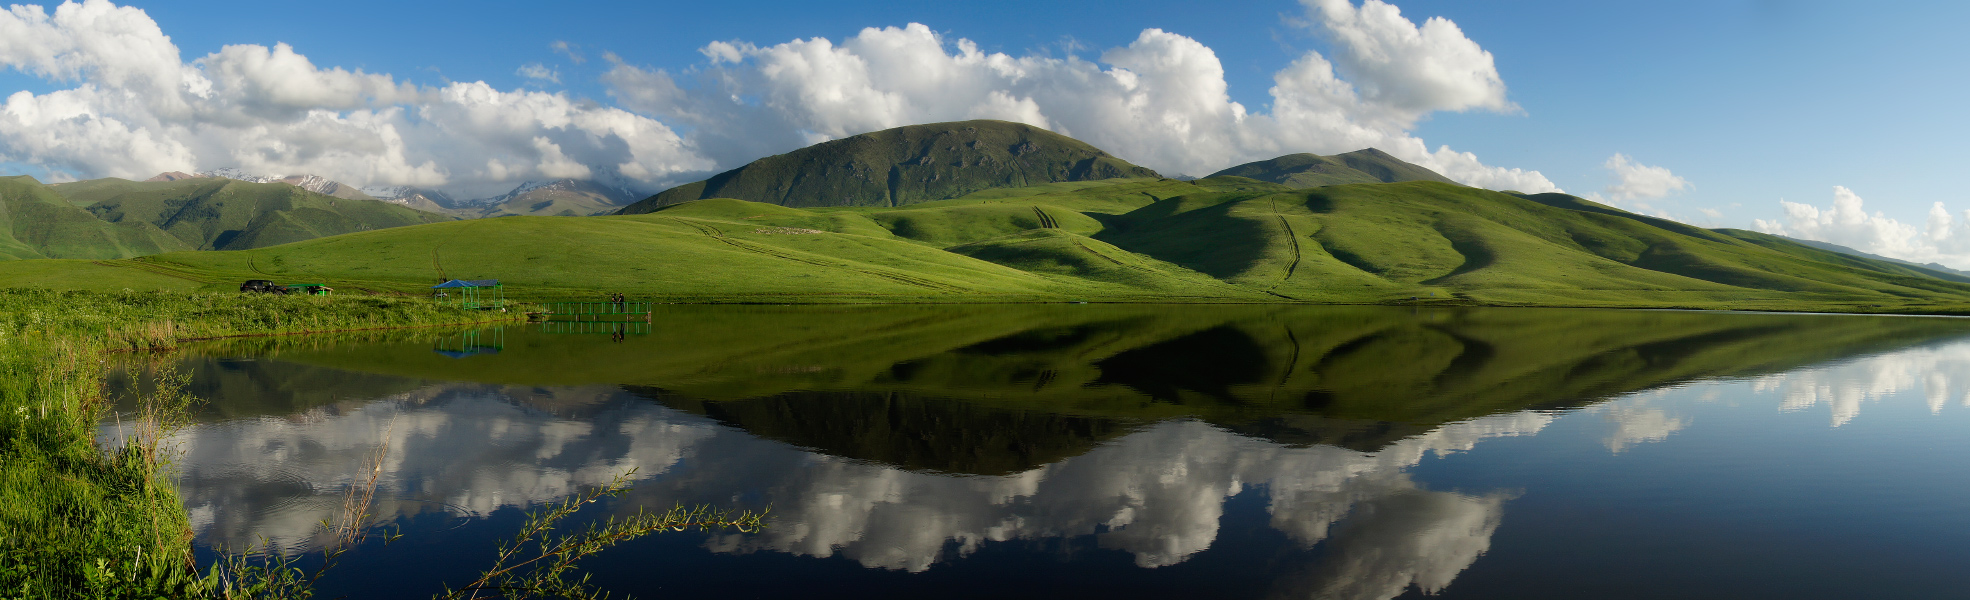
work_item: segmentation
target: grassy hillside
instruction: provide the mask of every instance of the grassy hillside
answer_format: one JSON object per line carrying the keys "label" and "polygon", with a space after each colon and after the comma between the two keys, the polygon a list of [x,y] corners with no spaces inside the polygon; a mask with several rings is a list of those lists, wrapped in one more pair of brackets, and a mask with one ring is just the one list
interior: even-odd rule
{"label": "grassy hillside", "polygon": [[1412,181],[1456,182],[1426,168],[1403,161],[1377,149],[1370,148],[1331,156],[1300,153],[1236,166],[1214,173],[1211,177],[1234,176],[1281,184],[1295,189],[1359,183],[1388,183]]}
{"label": "grassy hillside", "polygon": [[[116,251],[75,252],[53,257],[118,258],[178,249],[213,250],[256,248],[344,233],[435,222],[450,218],[373,200],[354,200],[328,196],[283,183],[255,183],[219,178],[192,178],[173,181],[138,182],[116,179],[103,179],[47,186],[42,193],[83,208],[92,219],[146,242]],[[54,239],[80,239],[72,235],[59,235]]]}
{"label": "grassy hillside", "polygon": [[0,259],[73,258],[119,258],[192,248],[155,226],[140,223],[114,224],[98,219],[85,209],[77,207],[28,176],[0,178]]}
{"label": "grassy hillside", "polygon": [[798,207],[841,206],[898,206],[957,197],[982,190],[1058,182],[1158,176],[1153,171],[1123,161],[1085,143],[1037,127],[1000,121],[979,120],[909,126],[852,136],[761,159],[709,179],[668,190],[624,208],[623,214],[647,213],[669,205],[706,198],[732,198]]}
{"label": "grassy hillside", "polygon": [[[1709,230],[1624,212],[1561,194],[1521,196],[1435,182],[1341,185],[1304,189],[1225,175],[1191,182],[1138,177],[982,191],[963,197],[899,207],[797,208],[731,199],[697,200],[637,215],[575,219],[512,217],[354,233],[241,252],[179,252],[88,267],[144,271],[135,279],[177,278],[168,288],[223,289],[249,278],[321,282],[353,289],[417,293],[441,277],[502,278],[511,294],[544,298],[617,292],[682,301],[873,301],[940,302],[1084,300],[1375,303],[1399,302],[1566,306],[1627,306],[1953,313],[1970,304],[1970,285],[1940,278],[1917,267],[1838,254],[1747,231]],[[0,267],[0,277],[27,279],[28,269]]]}

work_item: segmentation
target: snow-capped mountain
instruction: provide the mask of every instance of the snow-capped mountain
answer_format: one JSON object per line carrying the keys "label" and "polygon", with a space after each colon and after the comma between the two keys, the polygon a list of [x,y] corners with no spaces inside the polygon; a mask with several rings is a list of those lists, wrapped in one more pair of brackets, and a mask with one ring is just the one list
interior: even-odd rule
{"label": "snow-capped mountain", "polygon": [[248,173],[235,167],[226,167],[196,172],[195,176],[208,177],[217,177],[257,183],[267,183],[278,181],[281,177],[272,177]]}
{"label": "snow-capped mountain", "polygon": [[[193,177],[218,177],[256,183],[283,183],[326,195],[348,199],[360,199],[369,200],[374,198],[352,186],[315,175],[302,174],[298,175],[279,175],[271,176],[248,173],[238,168],[228,167],[199,172]],[[159,174],[154,180],[176,173]],[[162,179],[168,181],[174,179]]]}
{"label": "snow-capped mountain", "polygon": [[362,192],[379,200],[420,210],[435,212],[447,212],[460,207],[460,203],[441,191],[407,186],[375,186],[362,188]]}
{"label": "snow-capped mountain", "polygon": [[625,205],[641,197],[628,190],[606,185],[596,181],[568,179],[546,181],[527,181],[503,195],[474,202],[484,204],[502,204],[531,195],[557,192],[581,194],[593,196],[612,204]]}
{"label": "snow-capped mountain", "polygon": [[563,179],[548,181],[530,181],[521,184],[505,194],[495,197],[457,203],[460,214],[471,212],[473,217],[485,217],[519,215],[566,216],[581,216],[610,213],[642,197],[629,190],[588,180]]}

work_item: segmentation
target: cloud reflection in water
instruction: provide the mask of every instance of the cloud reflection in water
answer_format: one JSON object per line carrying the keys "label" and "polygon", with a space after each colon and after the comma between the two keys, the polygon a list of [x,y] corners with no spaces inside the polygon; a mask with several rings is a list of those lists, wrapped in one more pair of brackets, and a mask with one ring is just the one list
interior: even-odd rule
{"label": "cloud reflection in water", "polygon": [[[707,545],[719,552],[775,551],[807,556],[842,556],[868,567],[916,572],[975,550],[984,542],[1093,535],[1103,547],[1128,552],[1139,567],[1174,565],[1213,545],[1228,498],[1260,485],[1269,499],[1270,524],[1304,547],[1328,540],[1337,559],[1301,576],[1324,595],[1383,597],[1411,585],[1438,590],[1484,550],[1502,515],[1503,495],[1472,496],[1422,489],[1402,471],[1428,455],[1468,450],[1484,438],[1536,433],[1554,418],[1548,413],[1522,412],[1450,424],[1370,452],[1323,445],[1293,447],[1241,436],[1192,419],[1157,423],[1065,460],[1005,476],[971,476],[911,471],[873,462],[809,452],[603,387],[547,389],[452,384],[434,386],[367,403],[320,407],[290,417],[267,417],[197,425],[177,436],[186,452],[181,487],[201,541],[240,548],[263,538],[291,552],[319,544],[317,523],[332,514],[357,465],[389,434],[390,453],[380,480],[377,511],[384,519],[440,511],[466,517],[549,502],[637,467],[633,500],[729,503],[734,496],[756,494],[774,507],[775,525],[758,535],[715,535]],[[582,419],[560,418],[529,403],[605,405]]]}

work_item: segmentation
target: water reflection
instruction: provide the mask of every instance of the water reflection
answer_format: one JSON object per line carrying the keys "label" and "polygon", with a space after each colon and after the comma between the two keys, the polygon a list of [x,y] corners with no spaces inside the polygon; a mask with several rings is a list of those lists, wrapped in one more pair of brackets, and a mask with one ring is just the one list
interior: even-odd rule
{"label": "water reflection", "polygon": [[[1529,411],[1451,424],[1371,452],[1321,445],[1294,447],[1241,436],[1192,419],[1157,423],[1081,454],[1021,472],[992,476],[953,476],[804,451],[619,392],[612,400],[577,399],[609,406],[575,421],[527,405],[529,390],[468,385],[438,386],[346,409],[319,409],[289,418],[258,418],[197,426],[179,438],[187,452],[182,484],[202,540],[238,546],[262,537],[294,550],[318,542],[316,522],[331,516],[352,469],[380,443],[393,449],[382,473],[378,509],[386,518],[431,511],[481,517],[502,506],[526,506],[554,500],[634,467],[642,480],[634,495],[653,501],[710,501],[736,494],[756,495],[775,506],[776,526],[758,535],[728,535],[709,542],[717,552],[779,551],[808,556],[841,555],[873,568],[924,571],[941,560],[968,554],[983,542],[1095,535],[1101,547],[1129,552],[1141,568],[1176,564],[1213,544],[1225,500],[1251,486],[1265,488],[1272,525],[1306,547],[1327,539],[1334,524],[1363,504],[1376,517],[1355,524],[1336,544],[1372,556],[1404,555],[1405,585],[1446,579],[1482,550],[1501,513],[1503,495],[1470,496],[1422,489],[1401,472],[1428,454],[1468,450],[1484,438],[1535,433],[1553,417]],[[581,389],[566,393],[609,395],[608,389]],[[1443,539],[1419,544],[1416,531]],[[1331,577],[1358,578],[1351,568]]]}
{"label": "water reflection", "polygon": [[1755,381],[1758,391],[1779,393],[1784,396],[1783,410],[1791,411],[1807,409],[1823,403],[1829,407],[1831,425],[1838,428],[1859,416],[1863,403],[1875,401],[1906,391],[1923,390],[1929,410],[1938,414],[1954,397],[1970,407],[1970,346],[1952,345],[1917,349],[1760,377]]}
{"label": "water reflection", "polygon": [[1419,313],[1386,309],[1245,307],[1093,309],[888,307],[879,309],[679,309],[644,333],[613,338],[520,329],[499,332],[500,353],[433,354],[433,333],[395,332],[344,339],[248,339],[197,349],[185,359],[200,394],[213,401],[202,423],[183,432],[182,489],[201,542],[241,547],[265,539],[290,550],[310,548],[361,461],[388,443],[377,509],[386,518],[442,515],[454,523],[555,500],[634,468],[639,478],[628,505],[770,503],[778,520],[763,533],[711,536],[704,547],[718,553],[841,557],[872,569],[921,573],[995,543],[1086,538],[1148,570],[1181,565],[1218,544],[1230,499],[1258,493],[1267,525],[1295,549],[1268,570],[1275,597],[1390,598],[1411,589],[1439,593],[1490,548],[1518,488],[1430,489],[1411,472],[1429,457],[1471,452],[1494,439],[1533,436],[1572,414],[1606,423],[1600,445],[1614,455],[1670,439],[1700,423],[1689,407],[1717,401],[1731,384],[1786,411],[1830,403],[1836,428],[1854,419],[1861,403],[1920,388],[1932,410],[1970,393],[1970,344],[1917,345],[1962,334],[1970,323],[1951,320],[1600,311],[1478,310]]}

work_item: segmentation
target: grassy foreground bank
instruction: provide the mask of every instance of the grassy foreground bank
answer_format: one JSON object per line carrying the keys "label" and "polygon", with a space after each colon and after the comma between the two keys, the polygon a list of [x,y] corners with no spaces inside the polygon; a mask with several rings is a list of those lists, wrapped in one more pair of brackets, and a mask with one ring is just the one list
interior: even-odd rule
{"label": "grassy foreground bank", "polygon": [[186,517],[169,477],[168,452],[158,444],[184,409],[180,399],[164,398],[139,417],[138,435],[120,448],[98,446],[95,435],[107,409],[101,393],[107,352],[168,349],[187,339],[477,323],[518,319],[520,314],[468,312],[426,300],[352,297],[336,298],[154,292],[111,293],[0,289],[0,598],[114,598],[195,597],[210,595],[192,563]]}

